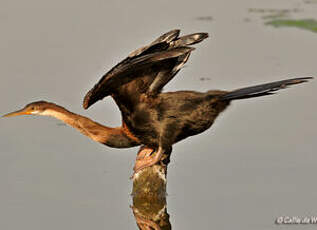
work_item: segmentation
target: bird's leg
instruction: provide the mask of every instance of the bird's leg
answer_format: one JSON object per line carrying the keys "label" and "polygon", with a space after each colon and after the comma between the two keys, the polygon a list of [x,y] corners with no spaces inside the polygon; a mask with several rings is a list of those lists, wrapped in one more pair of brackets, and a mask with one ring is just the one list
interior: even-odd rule
{"label": "bird's leg", "polygon": [[[134,168],[134,173],[136,173],[141,170],[147,167],[149,167],[156,164],[157,163],[161,160],[164,153],[164,151],[162,147],[160,145],[158,149],[155,153],[149,155],[148,152],[144,153],[140,153],[140,155],[144,155],[145,156],[144,158],[139,160],[139,163],[138,161],[138,157]],[[144,150],[144,151],[148,151],[148,148]]]}
{"label": "bird's leg", "polygon": [[154,149],[145,146],[141,146],[141,147],[138,152],[137,155],[135,162],[134,169],[133,167],[134,172],[130,178],[131,179],[132,179],[137,171],[139,171],[139,168],[142,168],[142,166],[144,163],[144,159],[145,159],[151,156],[155,151]]}

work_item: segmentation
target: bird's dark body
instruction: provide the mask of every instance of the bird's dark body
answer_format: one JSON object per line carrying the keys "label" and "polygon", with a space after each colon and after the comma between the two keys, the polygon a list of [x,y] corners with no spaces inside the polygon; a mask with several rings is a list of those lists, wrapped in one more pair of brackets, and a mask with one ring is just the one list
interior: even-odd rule
{"label": "bird's dark body", "polygon": [[170,146],[175,143],[190,136],[196,135],[204,131],[210,127],[218,115],[229,105],[230,101],[224,101],[219,99],[219,95],[226,93],[223,91],[212,91],[205,93],[190,91],[179,91],[175,92],[161,93],[156,97],[150,98],[143,94],[137,101],[130,101],[129,104],[132,108],[131,110],[127,110],[120,100],[115,99],[121,110],[123,119],[133,134],[144,144],[149,147],[156,148],[161,144],[166,147]]}
{"label": "bird's dark body", "polygon": [[96,141],[115,148],[127,148],[142,145],[156,152],[140,166],[136,170],[153,165],[162,159],[162,154],[171,152],[173,144],[186,138],[201,133],[210,128],[219,114],[234,100],[270,95],[276,91],[291,85],[305,82],[312,78],[306,77],[283,80],[229,91],[212,90],[204,93],[192,91],[162,92],[163,87],[177,74],[187,61],[193,49],[191,45],[198,43],[208,37],[208,33],[197,33],[179,37],[179,30],[172,30],[158,38],[150,44],[135,51],[105,74],[100,80],[85,96],[83,106],[86,109],[96,102],[108,96],[112,96],[121,111],[123,123],[121,127],[113,128],[104,126],[87,118],[70,112],[60,106],[46,102],[33,102],[21,110],[5,115],[6,116],[14,116],[26,114],[36,114],[52,116],[63,121],[77,129],[85,135]]}
{"label": "bird's dark body", "polygon": [[100,80],[85,96],[83,106],[86,109],[97,101],[109,95],[113,97],[121,112],[123,121],[133,136],[137,138],[141,144],[156,150],[157,154],[153,161],[146,163],[143,167],[147,167],[159,161],[163,152],[170,152],[173,144],[188,137],[201,133],[210,128],[217,117],[230,103],[233,100],[269,95],[275,91],[290,85],[307,81],[310,78],[300,78],[284,80],[240,89],[232,91],[209,91],[205,93],[190,91],[182,91],[161,93],[162,88],[175,76],[188,60],[190,53],[194,50],[191,45],[198,43],[209,36],[205,33],[197,33],[179,37],[179,30],[173,30],[161,36],[150,44],[135,51],[105,74]]}

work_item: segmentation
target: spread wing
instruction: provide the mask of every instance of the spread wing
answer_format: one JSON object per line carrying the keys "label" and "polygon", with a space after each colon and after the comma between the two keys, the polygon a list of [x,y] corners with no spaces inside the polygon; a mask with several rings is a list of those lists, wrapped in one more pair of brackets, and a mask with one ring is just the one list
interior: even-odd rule
{"label": "spread wing", "polygon": [[99,100],[101,100],[105,97],[111,95],[122,100],[129,100],[133,99],[138,100],[140,95],[144,93],[153,96],[160,92],[164,86],[166,84],[173,78],[186,62],[193,48],[188,46],[198,43],[208,37],[208,33],[197,33],[179,37],[179,30],[173,30],[165,34],[164,34],[148,45],[138,49],[133,52],[125,59],[115,66],[99,80],[99,81],[86,95],[84,99],[83,106],[86,109]]}

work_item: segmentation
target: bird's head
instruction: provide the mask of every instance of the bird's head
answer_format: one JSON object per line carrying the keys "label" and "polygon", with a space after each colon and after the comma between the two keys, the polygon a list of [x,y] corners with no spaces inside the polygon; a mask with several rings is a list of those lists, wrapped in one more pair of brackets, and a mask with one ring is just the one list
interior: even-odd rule
{"label": "bird's head", "polygon": [[44,101],[36,101],[38,102],[33,102],[28,104],[23,108],[14,112],[9,113],[5,115],[2,116],[5,117],[10,117],[22,115],[46,115],[45,112],[46,111],[50,108],[52,107],[53,103],[51,103]]}

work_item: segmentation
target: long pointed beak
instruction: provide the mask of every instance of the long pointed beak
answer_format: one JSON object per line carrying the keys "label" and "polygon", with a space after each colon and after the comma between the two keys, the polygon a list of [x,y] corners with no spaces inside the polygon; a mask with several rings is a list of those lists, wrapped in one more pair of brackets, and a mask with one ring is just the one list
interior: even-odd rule
{"label": "long pointed beak", "polygon": [[10,117],[24,115],[30,115],[31,113],[27,111],[26,111],[23,109],[20,110],[6,114],[1,117]]}

